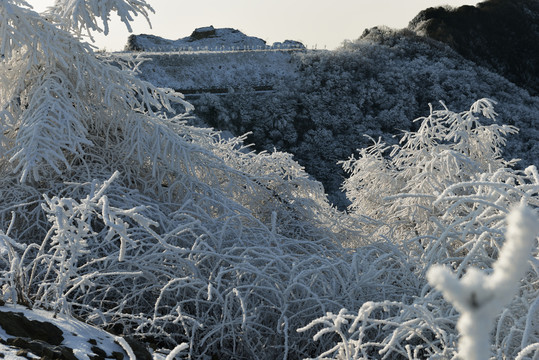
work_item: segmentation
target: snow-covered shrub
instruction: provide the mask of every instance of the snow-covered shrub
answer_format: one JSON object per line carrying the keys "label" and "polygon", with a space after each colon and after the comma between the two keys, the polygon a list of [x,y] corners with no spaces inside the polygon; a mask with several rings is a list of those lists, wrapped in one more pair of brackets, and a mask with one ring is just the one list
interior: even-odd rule
{"label": "snow-covered shrub", "polygon": [[[421,122],[418,130],[405,132],[398,145],[389,146],[379,140],[369,147],[361,149],[358,158],[353,156],[347,161],[342,162],[344,168],[351,176],[343,182],[343,188],[352,204],[348,207],[352,212],[384,222],[391,232],[399,231],[394,236],[404,241],[403,237],[416,234],[431,234],[436,225],[428,219],[444,214],[441,209],[434,206],[436,197],[454,184],[479,180],[480,175],[493,172],[511,164],[501,157],[502,148],[505,143],[505,136],[517,132],[514,127],[492,123],[484,126],[483,121],[495,120],[495,114],[491,100],[481,99],[473,104],[469,110],[461,113],[454,113],[444,106],[442,110],[431,110],[430,116],[416,119]],[[455,195],[465,195],[468,191],[460,188]]]}
{"label": "snow-covered shrub", "polygon": [[[539,175],[534,165],[522,171],[507,167],[508,163],[499,157],[499,151],[504,142],[504,134],[515,130],[498,125],[481,125],[478,115],[493,115],[491,103],[481,99],[468,111],[458,114],[448,110],[434,111],[425,119],[417,132],[406,133],[401,144],[395,146],[385,157],[383,153],[384,145],[379,143],[360,151],[360,159],[352,159],[345,163],[353,172],[346,185],[353,198],[352,214],[359,219],[368,217],[373,234],[390,239],[406,253],[420,284],[420,295],[407,301],[365,302],[357,312],[345,310],[329,313],[303,327],[300,331],[320,329],[314,339],[321,340],[336,333],[340,340],[327,347],[320,357],[340,359],[410,359],[425,358],[442,359],[453,358],[457,353],[457,326],[459,306],[449,303],[427,284],[426,273],[434,265],[445,265],[470,285],[475,269],[495,274],[493,280],[515,268],[519,278],[512,286],[517,294],[513,299],[506,289],[497,289],[509,304],[491,319],[494,325],[491,339],[486,328],[481,329],[492,343],[489,349],[499,359],[537,355],[537,299],[539,295],[539,259],[536,245],[519,256],[513,256],[510,244],[506,253],[500,252],[505,243],[506,217],[516,205],[527,205],[533,208],[539,207]],[[537,214],[524,225],[534,240]],[[435,285],[443,281],[431,274],[431,280]],[[508,233],[510,239],[515,230],[513,224]]]}
{"label": "snow-covered shrub", "polygon": [[[319,221],[302,219],[303,214],[284,205],[276,206],[267,224],[263,224],[264,214],[257,215],[240,204],[216,193],[203,196],[192,191],[184,201],[160,201],[124,184],[126,179],[117,173],[111,178],[100,182],[58,184],[58,196],[46,196],[42,204],[51,226],[42,242],[17,251],[18,257],[27,259],[21,265],[26,302],[31,306],[53,308],[60,312],[71,313],[111,330],[137,335],[144,339],[152,338],[163,346],[188,343],[191,356],[213,355],[256,358],[288,356],[292,358],[311,356],[319,350],[310,340],[311,334],[296,333],[295,329],[327,311],[335,311],[342,306],[357,307],[367,300],[412,298],[418,287],[411,266],[396,247],[381,244],[368,246],[351,253],[340,247],[328,231],[318,229]],[[252,176],[263,180],[262,166],[255,166]],[[301,207],[312,208],[317,205],[297,198]],[[278,165],[278,159],[272,158],[269,163]],[[7,265],[10,259],[6,257],[1,262]],[[287,192],[281,192],[285,201]]]}
{"label": "snow-covered shrub", "polygon": [[[450,303],[444,300],[438,292],[425,285],[420,295],[411,301],[397,301],[365,302],[357,312],[342,309],[337,313],[330,312],[297,330],[302,331],[318,329],[313,339],[318,342],[336,334],[338,340],[327,345],[317,359],[418,359],[422,358],[449,359],[459,354],[459,359],[489,359],[492,353],[496,359],[531,359],[539,354],[539,336],[537,332],[539,287],[539,261],[536,242],[538,221],[536,212],[527,210],[526,221],[519,223],[510,223],[508,231],[503,223],[497,229],[467,224],[470,231],[475,232],[475,248],[459,258],[441,255],[440,259],[447,259],[449,266],[455,266],[452,261],[462,262],[469,261],[460,284],[454,274],[443,273],[438,269],[429,271],[429,280],[439,288]],[[485,266],[481,262],[473,263],[473,251],[482,250],[488,237],[500,247],[504,241],[503,235],[507,230],[509,237],[495,265]],[[513,236],[519,232],[527,237],[521,245],[514,244]],[[416,264],[429,267],[428,261],[417,257]],[[480,278],[486,277],[475,267],[480,267],[486,273],[491,273],[484,282]],[[511,213],[508,220],[520,216]],[[445,232],[452,231],[449,225]],[[460,319],[457,310],[463,313]],[[536,181],[535,193],[539,187]],[[499,216],[501,223],[505,217]],[[420,277],[423,284],[424,277]]]}
{"label": "snow-covered shrub", "polygon": [[[190,107],[179,94],[153,86],[96,57],[91,47],[72,34],[93,29],[94,15],[62,21],[62,11],[41,15],[31,11],[23,1],[0,1],[3,57],[0,71],[4,86],[0,87],[1,120],[0,195],[0,273],[3,300],[51,309],[63,315],[71,314],[115,332],[130,334],[195,358],[212,357],[227,358],[300,358],[317,354],[319,345],[312,342],[310,333],[298,333],[294,330],[328,311],[358,307],[367,300],[402,299],[417,295],[418,286],[412,268],[398,248],[384,243],[354,251],[341,247],[343,242],[367,243],[360,225],[329,206],[322,188],[286,153],[254,153],[243,145],[244,138],[223,139],[218,131],[188,126],[183,113],[173,117],[171,102],[178,101],[186,110]],[[63,4],[97,4],[101,2],[57,2],[57,8]],[[104,10],[110,11],[112,2],[103,1]],[[143,4],[127,0],[125,4]]]}

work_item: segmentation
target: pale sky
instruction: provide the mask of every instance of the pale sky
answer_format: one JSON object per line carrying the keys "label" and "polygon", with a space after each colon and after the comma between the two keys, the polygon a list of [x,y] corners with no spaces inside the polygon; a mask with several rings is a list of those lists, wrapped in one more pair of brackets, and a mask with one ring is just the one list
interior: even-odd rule
{"label": "pale sky", "polygon": [[[270,45],[275,41],[294,40],[303,42],[308,48],[333,49],[337,47],[345,40],[353,40],[359,37],[364,29],[379,25],[384,25],[394,28],[403,28],[420,11],[429,7],[444,5],[458,6],[465,5],[474,5],[481,1],[450,0],[271,0],[147,0],[154,9],[156,14],[150,14],[151,28],[140,15],[132,25],[134,34],[152,34],[174,40],[190,35],[195,28],[212,25],[217,28],[229,27],[238,29],[247,35],[261,38]],[[97,35],[94,45],[101,49],[112,51],[122,50],[130,34],[122,23],[113,18],[109,36]],[[53,4],[55,0],[26,0],[39,12]]]}

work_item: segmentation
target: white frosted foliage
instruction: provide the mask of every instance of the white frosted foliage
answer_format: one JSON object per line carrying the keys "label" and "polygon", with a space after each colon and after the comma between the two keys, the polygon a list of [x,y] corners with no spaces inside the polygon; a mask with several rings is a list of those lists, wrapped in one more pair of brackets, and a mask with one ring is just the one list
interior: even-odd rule
{"label": "white frosted foliage", "polygon": [[521,206],[512,210],[507,218],[508,224],[505,243],[498,259],[493,266],[493,271],[490,275],[475,268],[470,268],[460,281],[448,268],[441,266],[434,266],[427,272],[427,278],[430,284],[442,292],[444,297],[462,314],[456,326],[460,334],[458,355],[463,359],[470,360],[481,360],[490,358],[490,335],[496,318],[500,312],[512,299],[518,291],[520,282],[529,266],[529,259],[539,227],[536,214],[529,207]]}
{"label": "white frosted foliage", "polygon": [[[153,9],[143,0],[56,0],[56,4],[49,10],[53,13],[61,17],[63,23],[80,34],[85,30],[89,36],[91,31],[103,32],[107,36],[109,29],[110,13],[115,12],[123,23],[125,24],[129,32],[133,31],[129,23],[140,13],[149,23],[148,12],[153,12]],[[102,22],[102,29],[98,19]]]}
{"label": "white frosted foliage", "polygon": [[189,348],[189,345],[186,343],[181,343],[181,344],[176,346],[167,356],[165,360],[174,360],[176,356],[180,354],[183,350],[185,350]]}
{"label": "white frosted foliage", "polygon": [[[407,132],[395,147],[379,141],[345,163],[352,176],[344,185],[353,205],[348,213],[332,208],[322,187],[287,152],[255,152],[243,143],[247,135],[236,139],[216,130],[190,126],[192,106],[173,90],[158,88],[135,77],[124,62],[94,53],[91,46],[80,41],[83,34],[106,30],[108,16],[117,13],[122,21],[150,10],[143,0],[58,0],[48,13],[37,14],[22,0],[0,0],[0,228],[0,301],[53,310],[58,317],[76,316],[91,324],[166,347],[155,358],[303,359],[308,357],[346,359],[452,359],[457,355],[458,328],[461,334],[461,357],[474,360],[489,356],[489,330],[496,320],[494,344],[499,359],[528,359],[538,353],[539,259],[529,254],[537,229],[534,211],[521,208],[511,215],[506,242],[504,238],[505,218],[513,204],[523,203],[539,208],[539,177],[536,167],[513,171],[501,156],[506,135],[514,134],[516,128],[493,124],[493,101],[481,99],[466,111],[432,110],[416,132]],[[319,149],[331,148],[323,140],[336,135],[328,128],[310,135]],[[450,302],[426,285],[425,275],[432,264],[449,265],[456,275],[440,266],[429,271],[429,278]],[[286,123],[293,115],[293,110],[265,122]],[[118,338],[127,358],[136,358],[124,339]],[[487,276],[481,269],[491,269],[495,258],[499,259]],[[518,300],[506,306],[518,291]],[[374,91],[368,98],[382,98]]]}

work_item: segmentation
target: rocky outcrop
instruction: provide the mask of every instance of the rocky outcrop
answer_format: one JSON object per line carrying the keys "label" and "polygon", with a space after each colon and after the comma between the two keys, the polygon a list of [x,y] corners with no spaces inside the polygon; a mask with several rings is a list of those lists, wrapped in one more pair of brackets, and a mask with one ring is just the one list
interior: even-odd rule
{"label": "rocky outcrop", "polygon": [[306,49],[305,45],[302,43],[298,41],[290,40],[286,40],[283,42],[274,42],[272,46],[274,48],[294,49],[302,49],[302,50]]}
{"label": "rocky outcrop", "polygon": [[126,51],[159,51],[198,50],[205,49],[209,50],[234,49],[240,49],[244,48],[248,49],[265,48],[267,43],[259,38],[246,35],[237,29],[229,28],[220,28],[216,29],[212,26],[208,26],[195,29],[191,35],[177,40],[171,40],[152,35],[140,34],[142,35],[131,35],[125,48]]}
{"label": "rocky outcrop", "polygon": [[61,345],[64,339],[62,330],[50,323],[27,319],[23,314],[12,312],[0,312],[0,327],[11,337],[0,340],[1,343],[11,348],[16,350],[16,354],[20,356],[28,356],[29,353],[48,359],[69,360],[77,360],[72,349]]}
{"label": "rocky outcrop", "polygon": [[107,359],[118,360],[129,359],[124,346],[128,346],[130,351],[134,354],[137,360],[152,360],[153,358],[146,345],[133,337],[125,337],[124,345],[120,345],[117,341],[118,337],[74,319],[70,320],[66,318],[56,319],[54,314],[43,311],[37,312],[19,307],[13,311],[7,307],[0,307],[0,358],[25,359],[39,358],[49,360],[78,360],[82,354],[92,360],[103,360]]}
{"label": "rocky outcrop", "polygon": [[268,46],[264,40],[256,37],[246,35],[237,29],[229,28],[215,28],[211,26],[201,27],[194,30],[191,35],[177,40],[169,40],[158,36],[145,34],[129,36],[125,51],[156,51],[160,52],[177,51],[204,50],[247,50],[272,48],[281,49],[305,49],[305,46],[300,42],[292,40],[286,40],[283,42],[276,42],[272,46]]}
{"label": "rocky outcrop", "polygon": [[441,7],[424,9],[410,22],[409,28],[420,35],[429,37],[449,45],[464,57],[490,69],[502,75],[511,81],[528,90],[533,95],[539,95],[539,2],[535,0],[489,0],[473,6],[464,6],[457,8]]}
{"label": "rocky outcrop", "polygon": [[[27,356],[30,354],[41,357],[42,359],[61,360],[79,360],[73,353],[73,350],[67,347],[59,345],[53,345],[45,341],[28,338],[14,337],[16,338],[10,338],[5,341],[5,344],[13,348],[18,349],[16,354],[20,356]],[[123,353],[122,357],[117,359],[123,359]]]}
{"label": "rocky outcrop", "polygon": [[42,341],[52,345],[60,345],[63,340],[63,332],[56,326],[50,323],[27,319],[23,314],[12,312],[0,312],[0,327],[8,334],[15,337],[26,338],[30,338]]}
{"label": "rocky outcrop", "polygon": [[129,51],[145,51],[149,50],[148,46],[149,44],[153,47],[151,48],[171,47],[173,46],[173,41],[169,40],[154,35],[142,34],[140,35],[129,35],[127,43],[124,50]]}
{"label": "rocky outcrop", "polygon": [[207,38],[214,37],[218,34],[213,26],[207,26],[209,27],[204,27],[195,29],[192,33],[190,37],[194,40],[198,40]]}

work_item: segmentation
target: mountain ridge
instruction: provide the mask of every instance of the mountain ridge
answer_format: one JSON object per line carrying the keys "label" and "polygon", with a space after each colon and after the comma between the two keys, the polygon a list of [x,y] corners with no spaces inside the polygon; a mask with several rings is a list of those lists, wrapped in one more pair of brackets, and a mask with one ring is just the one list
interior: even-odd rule
{"label": "mountain ridge", "polygon": [[204,27],[196,28],[189,36],[173,40],[163,38],[159,36],[146,34],[134,35],[129,36],[125,47],[125,51],[176,51],[209,50],[215,51],[224,50],[256,49],[279,48],[297,48],[301,49],[306,47],[301,42],[290,40],[286,40],[282,42],[275,42],[272,46],[267,45],[265,40],[257,37],[247,35],[237,29],[231,28],[215,28],[211,25]]}
{"label": "mountain ridge", "polygon": [[500,74],[529,91],[534,95],[539,95],[539,2],[532,0],[489,0],[479,3],[475,6],[462,6],[457,8],[439,7],[433,7],[423,10],[409,23],[408,28],[419,35],[431,38],[447,44],[465,58]]}

